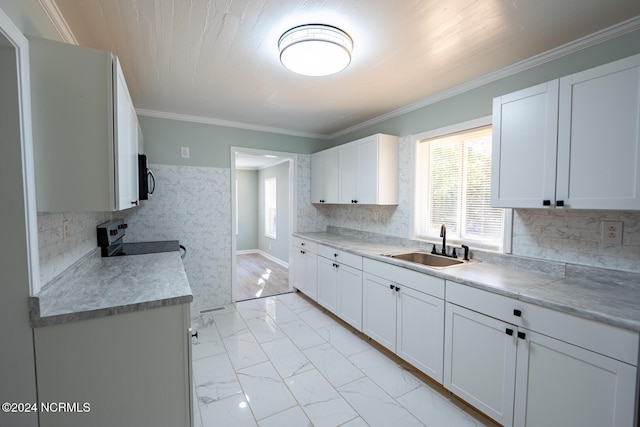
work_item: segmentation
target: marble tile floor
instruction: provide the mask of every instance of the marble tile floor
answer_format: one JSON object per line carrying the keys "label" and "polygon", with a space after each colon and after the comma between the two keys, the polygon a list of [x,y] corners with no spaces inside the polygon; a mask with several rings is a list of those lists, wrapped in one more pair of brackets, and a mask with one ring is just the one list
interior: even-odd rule
{"label": "marble tile floor", "polygon": [[240,302],[215,312],[203,314],[192,319],[192,326],[198,330],[198,338],[193,339],[194,427],[224,427],[259,426],[263,427],[334,426],[354,427],[365,426],[418,426],[441,427],[496,426],[493,422],[393,355],[339,320],[299,293],[291,293]]}

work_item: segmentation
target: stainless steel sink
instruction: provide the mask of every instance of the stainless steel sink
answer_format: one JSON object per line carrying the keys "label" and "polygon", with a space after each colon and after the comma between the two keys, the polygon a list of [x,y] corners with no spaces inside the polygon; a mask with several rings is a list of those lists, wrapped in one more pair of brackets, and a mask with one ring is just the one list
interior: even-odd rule
{"label": "stainless steel sink", "polygon": [[403,260],[419,264],[434,268],[444,268],[456,266],[471,262],[473,261],[464,261],[461,259],[453,258],[421,251],[412,251],[408,252],[403,252],[391,254],[382,254],[385,256],[391,257],[391,258]]}

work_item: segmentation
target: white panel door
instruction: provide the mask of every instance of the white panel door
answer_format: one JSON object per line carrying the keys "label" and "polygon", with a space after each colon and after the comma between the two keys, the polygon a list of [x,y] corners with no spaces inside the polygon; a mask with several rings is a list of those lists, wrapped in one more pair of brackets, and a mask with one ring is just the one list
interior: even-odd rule
{"label": "white panel door", "polygon": [[558,110],[558,79],[549,82],[496,98],[493,102],[492,187],[491,202],[493,207],[541,208],[555,204],[556,166]]}
{"label": "white panel door", "polygon": [[596,427],[606,426],[617,427],[632,427],[634,418],[636,379],[637,368],[624,363],[534,332],[523,330],[527,337],[518,340],[516,395],[514,425],[530,427],[565,426]]}
{"label": "white panel door", "polygon": [[311,203],[322,203],[325,198],[324,189],[324,152],[318,152],[311,155]]}
{"label": "white panel door", "polygon": [[295,247],[292,249],[294,252],[294,261],[295,265],[294,276],[294,287],[295,287],[306,295],[315,300],[317,299],[317,255],[311,252]]}
{"label": "white panel door", "polygon": [[339,174],[340,178],[339,193],[339,203],[346,204],[358,203],[358,181],[359,177],[358,162],[358,147],[357,143],[353,142],[339,146]]}
{"label": "white panel door", "polygon": [[397,334],[398,334],[397,351],[398,355],[440,383],[443,382],[444,325],[444,300],[417,291],[402,285],[399,295]]}
{"label": "white panel door", "polygon": [[324,151],[323,170],[323,197],[324,203],[339,203],[339,178],[340,174],[339,165],[339,147],[335,147]]}
{"label": "white panel door", "polygon": [[138,152],[137,139],[137,118],[128,91],[122,70],[117,59],[114,59],[115,87],[115,103],[116,131],[114,145],[116,162],[115,163],[115,172],[116,180],[115,184],[116,192],[117,210],[127,209],[138,205],[138,167],[137,156]]}
{"label": "white panel door", "polygon": [[337,294],[339,279],[337,264],[334,261],[318,255],[317,260],[317,279],[318,287],[317,302],[333,313],[337,313]]}
{"label": "white panel door", "polygon": [[387,280],[365,273],[363,276],[363,332],[370,337],[385,347],[394,352],[396,351],[396,295],[395,284]]}
{"label": "white panel door", "polygon": [[560,100],[559,121],[557,199],[564,201],[565,206],[574,208],[599,209],[640,209],[640,54],[560,79]]}
{"label": "white panel door", "polygon": [[379,175],[381,171],[379,169],[379,161],[378,157],[379,149],[378,136],[375,135],[358,141],[357,146],[358,177],[357,182],[357,199],[359,204],[377,204],[379,201]]}
{"label": "white panel door", "polygon": [[515,327],[507,323],[446,302],[445,339],[444,372],[444,386],[449,390],[503,425],[512,426],[516,362],[517,340]]}
{"label": "white panel door", "polygon": [[362,271],[343,264],[336,264],[339,280],[337,292],[337,315],[356,329],[362,331],[362,301],[363,297],[362,284]]}

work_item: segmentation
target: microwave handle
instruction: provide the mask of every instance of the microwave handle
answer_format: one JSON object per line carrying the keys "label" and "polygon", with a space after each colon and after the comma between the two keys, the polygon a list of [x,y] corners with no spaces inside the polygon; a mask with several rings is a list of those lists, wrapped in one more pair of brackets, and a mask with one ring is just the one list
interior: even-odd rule
{"label": "microwave handle", "polygon": [[155,190],[156,182],[155,177],[151,170],[147,170],[147,174],[148,182],[152,184],[152,185],[149,186],[148,194],[153,194]]}

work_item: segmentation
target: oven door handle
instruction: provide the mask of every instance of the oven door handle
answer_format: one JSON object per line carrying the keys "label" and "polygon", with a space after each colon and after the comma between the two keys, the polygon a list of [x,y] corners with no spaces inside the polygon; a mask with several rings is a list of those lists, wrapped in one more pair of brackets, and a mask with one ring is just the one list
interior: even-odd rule
{"label": "oven door handle", "polygon": [[147,171],[147,175],[148,183],[150,183],[148,193],[150,195],[154,193],[156,185],[156,182],[155,177],[152,171],[148,169]]}

